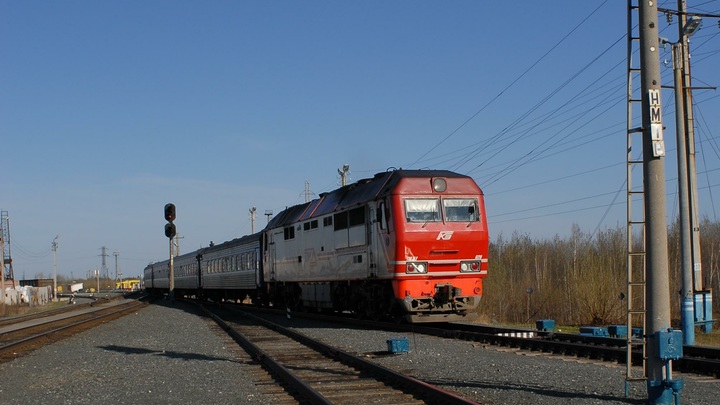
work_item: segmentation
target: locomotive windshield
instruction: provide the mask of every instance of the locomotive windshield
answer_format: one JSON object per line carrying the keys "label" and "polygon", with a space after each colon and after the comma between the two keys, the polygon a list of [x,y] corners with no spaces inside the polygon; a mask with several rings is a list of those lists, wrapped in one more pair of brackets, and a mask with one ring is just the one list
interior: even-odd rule
{"label": "locomotive windshield", "polygon": [[438,199],[405,199],[405,206],[406,218],[408,222],[435,222],[441,220],[439,208],[439,203]]}
{"label": "locomotive windshield", "polygon": [[479,215],[477,207],[478,204],[476,199],[443,199],[443,203],[446,221],[453,222],[475,222],[479,220]]}
{"label": "locomotive windshield", "polygon": [[[451,199],[442,199],[443,212],[445,221],[450,222],[475,222],[479,221],[478,200],[473,198],[453,198]],[[438,222],[442,220],[440,209],[440,199],[405,199],[405,213],[407,222]]]}

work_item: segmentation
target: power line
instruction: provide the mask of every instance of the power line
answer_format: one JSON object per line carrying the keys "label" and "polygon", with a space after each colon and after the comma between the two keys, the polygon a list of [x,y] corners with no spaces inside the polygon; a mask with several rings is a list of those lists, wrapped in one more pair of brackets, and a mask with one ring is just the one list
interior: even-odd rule
{"label": "power line", "polygon": [[562,38],[539,58],[526,69],[500,92],[454,130],[424,154],[411,164],[411,167],[415,165],[434,150],[446,141],[471,121],[503,95],[508,90],[518,82],[528,73],[532,70],[543,60],[549,55],[578,29],[602,7],[606,4],[608,0],[605,0]]}

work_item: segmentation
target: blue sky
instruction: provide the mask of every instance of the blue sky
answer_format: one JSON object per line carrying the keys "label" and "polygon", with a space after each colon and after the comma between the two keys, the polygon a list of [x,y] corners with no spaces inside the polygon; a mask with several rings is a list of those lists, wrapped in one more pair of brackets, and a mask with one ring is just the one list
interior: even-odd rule
{"label": "blue sky", "polygon": [[[250,233],[249,208],[257,207],[256,231],[265,223],[264,212],[303,202],[306,181],[315,195],[339,186],[337,169],[348,163],[352,182],[393,167],[449,169],[473,176],[485,192],[492,239],[518,232],[538,239],[569,235],[574,223],[589,235],[597,229],[625,226],[625,2],[350,1],[0,1],[0,137],[2,144],[0,208],[9,213],[15,278],[52,275],[51,241],[58,234],[58,273],[79,278],[101,265],[101,246],[107,246],[109,274],[115,275],[114,251],[123,275],[138,275],[147,263],[168,257],[162,209],[166,202],[176,203],[182,253]],[[696,91],[699,134],[698,166],[702,214],[715,221],[720,189],[720,107],[718,92]],[[717,20],[708,20],[692,41],[694,85],[719,85],[720,38]],[[677,212],[672,90],[663,92],[666,133],[669,219]],[[690,2],[696,11],[719,13],[720,1]],[[675,41],[678,27],[660,18],[663,35]],[[663,84],[671,84],[671,69],[662,67]],[[675,8],[674,0],[660,5]]]}

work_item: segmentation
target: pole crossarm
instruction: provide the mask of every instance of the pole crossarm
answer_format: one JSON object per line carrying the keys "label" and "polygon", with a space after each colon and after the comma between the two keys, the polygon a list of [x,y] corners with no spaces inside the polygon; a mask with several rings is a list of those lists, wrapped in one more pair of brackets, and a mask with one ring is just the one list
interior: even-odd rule
{"label": "pole crossarm", "polygon": [[678,11],[678,10],[669,9],[658,7],[658,12],[666,14],[676,15],[681,16],[693,16],[697,17],[716,18],[720,18],[720,14],[697,12]]}

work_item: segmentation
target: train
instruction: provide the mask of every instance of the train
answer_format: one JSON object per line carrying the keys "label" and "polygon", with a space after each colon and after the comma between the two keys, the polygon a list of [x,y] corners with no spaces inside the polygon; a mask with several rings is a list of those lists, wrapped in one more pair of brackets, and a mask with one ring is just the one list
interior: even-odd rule
{"label": "train", "polygon": [[289,207],[273,217],[261,231],[173,258],[173,279],[171,284],[169,259],[149,264],[144,271],[144,285],[147,290],[160,294],[168,292],[172,283],[174,296],[199,297],[218,301],[235,300],[295,311],[347,313],[365,319],[404,321],[409,323],[446,322],[475,319],[483,292],[483,280],[488,274],[489,234],[483,193],[472,177],[445,170],[415,170],[393,169],[322,194],[312,201]]}

